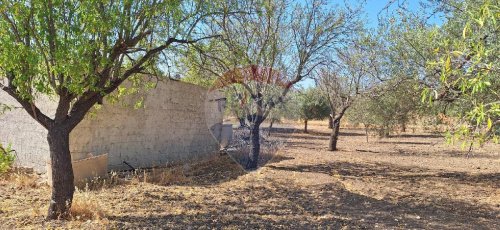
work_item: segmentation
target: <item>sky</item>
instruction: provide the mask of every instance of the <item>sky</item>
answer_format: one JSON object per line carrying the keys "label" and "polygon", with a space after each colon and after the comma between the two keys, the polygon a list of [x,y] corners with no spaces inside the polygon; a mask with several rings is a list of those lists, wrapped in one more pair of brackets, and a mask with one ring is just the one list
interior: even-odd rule
{"label": "sky", "polygon": [[[408,11],[414,12],[418,12],[422,10],[420,7],[419,0],[366,0],[363,9],[366,22],[366,27],[369,29],[377,29],[379,22],[379,14],[382,15],[393,12],[398,8],[398,4],[401,4],[401,6],[405,6]],[[299,87],[309,87],[314,86],[314,81],[311,79],[304,79],[302,82],[298,83]],[[430,18],[429,19],[429,23],[438,25],[442,24],[443,19],[439,16],[435,16]],[[338,4],[343,5],[345,0],[326,0],[331,2],[333,4]],[[353,5],[358,5],[361,0],[346,0],[347,3]],[[389,2],[393,2],[389,8],[385,9],[385,8]],[[301,1],[306,2],[306,0],[298,0]]]}

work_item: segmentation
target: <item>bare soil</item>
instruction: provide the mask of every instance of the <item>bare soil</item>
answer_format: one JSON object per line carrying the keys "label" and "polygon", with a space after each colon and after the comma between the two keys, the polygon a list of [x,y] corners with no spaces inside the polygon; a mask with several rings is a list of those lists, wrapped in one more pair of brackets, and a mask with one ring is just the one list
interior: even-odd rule
{"label": "bare soil", "polygon": [[218,155],[206,161],[161,170],[133,173],[112,174],[103,184],[75,194],[75,205],[82,209],[100,214],[87,219],[81,210],[69,221],[43,221],[49,199],[49,188],[17,174],[8,176],[0,180],[0,229],[26,228],[31,229],[47,228],[128,229],[144,228],[153,229],[358,229],[500,229],[500,144],[489,144],[469,157],[458,147],[446,145],[442,136],[426,133],[404,133],[396,137],[380,139],[370,136],[368,144],[363,130],[351,129],[342,129],[337,153],[326,151],[329,132],[325,122],[310,122],[310,134],[304,134],[298,129],[276,129],[272,135],[281,135],[287,138],[286,146],[267,164],[256,171],[246,172],[227,155]]}

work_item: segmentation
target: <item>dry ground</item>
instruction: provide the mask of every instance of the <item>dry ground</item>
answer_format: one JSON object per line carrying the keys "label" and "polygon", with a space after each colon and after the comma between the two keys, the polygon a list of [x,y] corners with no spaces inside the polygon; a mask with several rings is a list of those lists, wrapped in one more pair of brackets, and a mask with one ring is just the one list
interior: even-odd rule
{"label": "dry ground", "polygon": [[157,229],[248,229],[252,228],[305,229],[404,229],[500,229],[500,145],[488,145],[468,159],[458,148],[445,145],[442,138],[436,135],[405,133],[398,137],[382,139],[371,138],[367,144],[362,130],[342,129],[338,152],[326,152],[329,130],[325,128],[325,122],[310,124],[310,135],[288,129],[280,129],[274,135],[288,136],[287,147],[279,152],[272,162],[254,172],[245,172],[227,156],[217,156],[201,163],[186,165],[171,169],[141,172],[134,175],[123,173],[111,176],[102,186],[92,186],[86,191],[76,192],[73,220],[44,222],[43,218],[48,202],[49,190],[22,174],[12,174],[7,178],[0,180],[0,229],[21,228],[37,228],[134,229],[138,228]]}

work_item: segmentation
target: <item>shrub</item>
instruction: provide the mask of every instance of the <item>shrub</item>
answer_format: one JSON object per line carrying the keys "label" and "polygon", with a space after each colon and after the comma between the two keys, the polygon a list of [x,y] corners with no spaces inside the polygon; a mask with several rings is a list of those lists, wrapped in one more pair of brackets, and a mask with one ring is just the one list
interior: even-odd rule
{"label": "shrub", "polygon": [[10,169],[13,163],[15,158],[14,151],[11,147],[10,145],[4,148],[1,143],[0,145],[0,173],[4,173]]}

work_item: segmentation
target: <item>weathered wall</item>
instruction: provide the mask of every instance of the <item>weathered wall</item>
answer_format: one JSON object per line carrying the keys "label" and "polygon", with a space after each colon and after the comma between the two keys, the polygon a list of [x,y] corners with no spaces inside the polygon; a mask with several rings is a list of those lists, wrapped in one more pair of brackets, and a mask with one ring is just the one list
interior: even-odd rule
{"label": "weathered wall", "polygon": [[[179,162],[214,153],[219,149],[218,143],[211,133],[208,127],[218,127],[222,123],[223,109],[217,100],[207,101],[207,97],[212,99],[221,97],[220,93],[211,93],[207,96],[207,89],[193,85],[175,81],[159,82],[156,88],[149,90],[145,93],[122,98],[120,102],[112,104],[105,102],[103,106],[84,119],[72,132],[70,136],[70,148],[73,160],[81,159],[89,153],[96,154],[109,153],[109,169],[128,169],[123,160],[135,167],[145,167],[162,165]],[[12,143],[18,154],[18,164],[25,166],[33,167],[38,171],[45,171],[45,161],[49,158],[48,145],[46,141],[46,132],[22,109],[9,112],[0,118],[0,142],[5,143]],[[134,110],[133,105],[140,97],[144,97],[144,108]],[[9,97],[0,91],[0,101],[16,105]],[[47,103],[39,103],[45,107],[53,109],[55,104]]]}
{"label": "weathered wall", "polygon": [[[34,168],[37,171],[45,171],[45,163],[48,159],[49,155],[49,147],[47,141],[47,131],[28,114],[21,106],[17,101],[0,89],[0,103],[16,107],[10,111],[8,111],[4,114],[0,115],[0,142],[4,145],[11,144],[16,151],[16,160],[15,164],[26,167]],[[37,106],[48,116],[53,117],[57,104],[47,98],[43,98],[36,101]]]}

